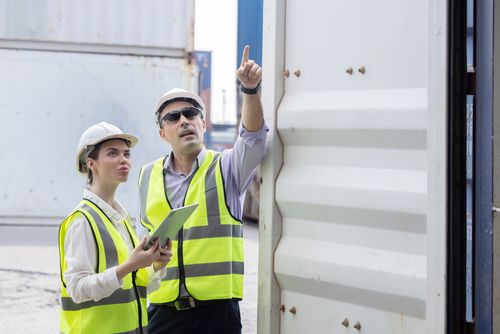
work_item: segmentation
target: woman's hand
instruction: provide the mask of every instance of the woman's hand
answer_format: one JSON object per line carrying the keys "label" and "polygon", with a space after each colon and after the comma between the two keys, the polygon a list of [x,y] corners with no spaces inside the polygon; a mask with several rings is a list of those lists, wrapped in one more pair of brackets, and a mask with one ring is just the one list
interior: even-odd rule
{"label": "woman's hand", "polygon": [[164,268],[170,261],[173,254],[172,249],[172,243],[170,239],[169,239],[165,248],[160,248],[160,255],[153,263],[153,267],[156,272]]}
{"label": "woman's hand", "polygon": [[131,253],[129,258],[121,265],[117,266],[116,271],[117,277],[120,281],[124,277],[129,273],[138,270],[138,269],[150,266],[155,260],[160,258],[160,254],[161,248],[159,244],[159,240],[156,240],[150,248],[145,252],[144,247],[149,237],[144,236],[140,243],[137,245]]}

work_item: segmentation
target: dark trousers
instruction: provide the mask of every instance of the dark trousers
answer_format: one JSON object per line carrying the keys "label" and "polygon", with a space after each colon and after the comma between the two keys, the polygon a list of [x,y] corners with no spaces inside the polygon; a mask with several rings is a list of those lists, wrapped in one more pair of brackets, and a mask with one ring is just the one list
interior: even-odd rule
{"label": "dark trousers", "polygon": [[161,305],[149,305],[148,310],[149,323],[148,326],[148,334],[158,334],[162,333],[175,334],[241,334],[242,326],[238,301],[213,301],[215,302],[202,305],[192,309],[181,310],[179,311],[172,307]]}

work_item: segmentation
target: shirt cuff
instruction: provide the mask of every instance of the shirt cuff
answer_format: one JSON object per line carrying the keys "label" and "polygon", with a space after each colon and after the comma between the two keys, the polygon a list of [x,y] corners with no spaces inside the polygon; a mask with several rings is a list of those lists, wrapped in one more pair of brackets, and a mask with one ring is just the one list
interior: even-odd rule
{"label": "shirt cuff", "polygon": [[149,267],[148,268],[148,278],[150,278],[150,281],[154,279],[160,279],[160,280],[166,276],[166,267],[164,267],[158,271],[155,271],[153,264]]}
{"label": "shirt cuff", "polygon": [[242,123],[240,123],[239,134],[239,135],[248,146],[253,147],[257,141],[265,140],[267,133],[269,129],[265,123],[263,125],[261,129],[256,131],[250,131],[246,129]]}
{"label": "shirt cuff", "polygon": [[167,268],[165,267],[163,268],[157,272],[155,273],[155,277],[159,279],[160,280],[164,278],[165,277],[166,277],[167,272]]}
{"label": "shirt cuff", "polygon": [[117,267],[113,267],[113,268],[106,269],[102,274],[104,279],[104,282],[109,283],[109,286],[115,289],[121,288],[123,284],[123,280],[118,279],[116,271]]}

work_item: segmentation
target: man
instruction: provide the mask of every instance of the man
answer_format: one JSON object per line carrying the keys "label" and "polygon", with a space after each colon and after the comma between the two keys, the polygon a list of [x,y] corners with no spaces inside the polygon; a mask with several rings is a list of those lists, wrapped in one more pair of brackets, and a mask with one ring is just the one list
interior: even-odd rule
{"label": "man", "polygon": [[205,127],[205,108],[199,95],[180,89],[173,89],[164,94],[158,102],[155,111],[160,137],[171,145],[171,154],[142,167],[139,180],[141,212],[141,223],[150,230],[154,229],[173,208],[193,204],[200,205],[172,242],[173,257],[167,268],[167,276],[163,279],[160,289],[148,296],[151,304],[148,310],[149,318],[148,333],[241,333],[239,302],[243,296],[243,243],[241,222],[244,193],[251,180],[255,169],[263,158],[267,129],[264,123],[260,94],[261,67],[249,58],[249,45],[243,51],[242,61],[237,73],[243,95],[242,120],[238,138],[233,148],[220,153],[205,149],[203,142]]}

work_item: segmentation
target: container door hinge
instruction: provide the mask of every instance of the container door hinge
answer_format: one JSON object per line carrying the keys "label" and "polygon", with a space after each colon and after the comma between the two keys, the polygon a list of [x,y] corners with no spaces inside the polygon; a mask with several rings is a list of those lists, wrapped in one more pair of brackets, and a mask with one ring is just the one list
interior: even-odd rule
{"label": "container door hinge", "polygon": [[466,74],[465,81],[465,86],[466,94],[469,95],[476,95],[476,74],[473,70],[473,72],[467,72]]}

